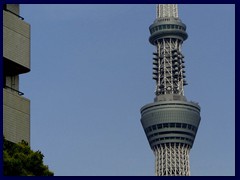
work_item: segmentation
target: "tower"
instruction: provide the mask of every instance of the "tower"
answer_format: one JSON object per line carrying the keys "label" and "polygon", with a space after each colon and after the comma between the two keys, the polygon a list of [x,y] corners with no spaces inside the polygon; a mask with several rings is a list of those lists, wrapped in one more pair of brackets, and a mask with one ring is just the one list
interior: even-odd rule
{"label": "tower", "polygon": [[4,4],[3,7],[3,134],[6,140],[17,143],[24,140],[30,144],[30,100],[24,97],[24,93],[19,90],[19,76],[30,71],[30,26],[20,15],[19,10],[20,12],[19,4]]}
{"label": "tower", "polygon": [[158,4],[156,7],[156,18],[152,25],[149,28],[151,34],[149,39],[150,43],[156,47],[156,52],[153,53],[153,78],[156,82],[156,85],[154,102],[146,105],[141,108],[141,122],[151,148],[155,156],[155,175],[160,176],[189,176],[190,174],[189,154],[194,142],[200,121],[200,106],[196,103],[187,101],[186,97],[184,95],[184,86],[187,85],[185,73],[184,56],[181,49],[183,42],[187,39],[186,26],[178,17],[178,8],[176,4]]}

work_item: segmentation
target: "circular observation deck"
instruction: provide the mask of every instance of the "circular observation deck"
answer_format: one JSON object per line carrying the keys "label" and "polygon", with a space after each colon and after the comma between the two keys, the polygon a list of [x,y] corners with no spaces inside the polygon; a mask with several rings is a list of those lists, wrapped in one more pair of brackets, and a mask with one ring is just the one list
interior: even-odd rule
{"label": "circular observation deck", "polygon": [[145,132],[150,145],[152,149],[159,147],[164,144],[169,144],[173,143],[187,145],[191,148],[193,145],[200,121],[200,106],[196,103],[184,101],[161,101],[152,103],[146,105],[141,108],[141,122]]}
{"label": "circular observation deck", "polygon": [[188,36],[186,32],[186,25],[183,23],[182,23],[180,19],[172,17],[169,17],[165,18],[160,18],[156,19],[152,25],[149,28],[151,35],[149,38],[149,42],[154,45],[156,45],[158,40],[160,39],[167,38],[174,38],[179,39],[183,41],[187,39]]}

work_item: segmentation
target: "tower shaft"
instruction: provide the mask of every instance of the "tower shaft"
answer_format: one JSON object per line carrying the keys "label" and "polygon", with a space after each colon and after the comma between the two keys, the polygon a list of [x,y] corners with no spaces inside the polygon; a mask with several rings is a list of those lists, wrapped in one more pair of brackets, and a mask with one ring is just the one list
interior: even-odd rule
{"label": "tower shaft", "polygon": [[187,39],[186,26],[178,17],[178,8],[176,4],[158,4],[156,7],[156,18],[153,24],[149,28],[151,34],[149,38],[150,43],[156,47],[156,50],[153,54],[153,78],[156,84],[154,102],[146,105],[141,108],[141,122],[148,140],[150,146],[155,156],[155,175],[160,176],[190,176],[190,171],[189,154],[194,142],[200,121],[200,106],[196,103],[188,102],[184,94],[184,86],[187,85],[185,73],[184,56],[182,53],[182,48],[183,42]]}
{"label": "tower shaft", "polygon": [[154,150],[155,160],[155,175],[158,176],[177,176],[175,175],[182,176],[189,176],[190,174],[190,170],[189,157],[190,147],[187,145],[180,145],[176,143],[172,143],[171,145],[165,144],[161,145],[160,147],[156,147]]}
{"label": "tower shaft", "polygon": [[154,54],[156,56],[152,59],[154,60],[153,65],[153,77],[156,81],[156,86],[155,93],[158,97],[158,95],[171,94],[175,94],[184,95],[184,91],[183,86],[186,85],[185,76],[184,63],[183,56],[181,53],[182,40],[175,38],[164,38],[160,40],[156,43],[157,50],[156,54],[155,52]]}

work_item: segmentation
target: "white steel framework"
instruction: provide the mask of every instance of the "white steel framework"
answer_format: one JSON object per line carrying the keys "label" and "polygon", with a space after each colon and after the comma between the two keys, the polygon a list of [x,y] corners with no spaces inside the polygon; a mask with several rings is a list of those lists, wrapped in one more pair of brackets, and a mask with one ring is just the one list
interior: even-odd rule
{"label": "white steel framework", "polygon": [[156,85],[155,94],[158,95],[171,94],[175,94],[184,95],[184,90],[183,86],[186,85],[185,76],[185,72],[184,68],[185,68],[183,57],[184,59],[184,57],[181,52],[182,43],[184,43],[180,40],[175,38],[163,38],[165,39],[158,40],[157,47],[157,52],[153,54],[157,57],[153,57],[153,77],[156,81]]}
{"label": "white steel framework", "polygon": [[156,13],[157,17],[156,15],[157,18],[172,17],[178,18],[178,9],[177,4],[157,4],[156,7]]}
{"label": "white steel framework", "polygon": [[155,156],[155,175],[158,176],[190,176],[190,168],[189,159],[190,147],[187,145],[176,143],[173,143],[169,144],[163,144],[159,147],[157,147],[153,149]]}

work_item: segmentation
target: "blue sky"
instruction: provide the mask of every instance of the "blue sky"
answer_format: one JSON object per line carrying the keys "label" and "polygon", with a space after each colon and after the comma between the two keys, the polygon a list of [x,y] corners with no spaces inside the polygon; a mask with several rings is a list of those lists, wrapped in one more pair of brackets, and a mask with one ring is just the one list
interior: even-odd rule
{"label": "blue sky", "polygon": [[[39,150],[45,155],[44,161],[56,175],[90,175],[94,176],[109,175],[133,175],[138,176],[147,175],[154,175],[154,156],[149,146],[140,122],[140,108],[147,103],[153,102],[154,94],[154,82],[152,78],[152,53],[156,49],[148,42],[149,34],[148,28],[155,19],[155,5],[151,4],[94,5],[35,5],[23,4],[21,8],[21,14],[31,25],[31,73],[21,75],[20,89],[31,102],[31,146],[33,150]],[[179,4],[179,16],[186,25],[189,38],[183,43],[183,52],[185,59],[187,81],[189,85],[185,87],[185,94],[188,100],[196,101],[200,103],[202,120],[190,155],[191,175],[195,176],[214,175],[235,175],[235,9],[234,5],[195,5]]]}

